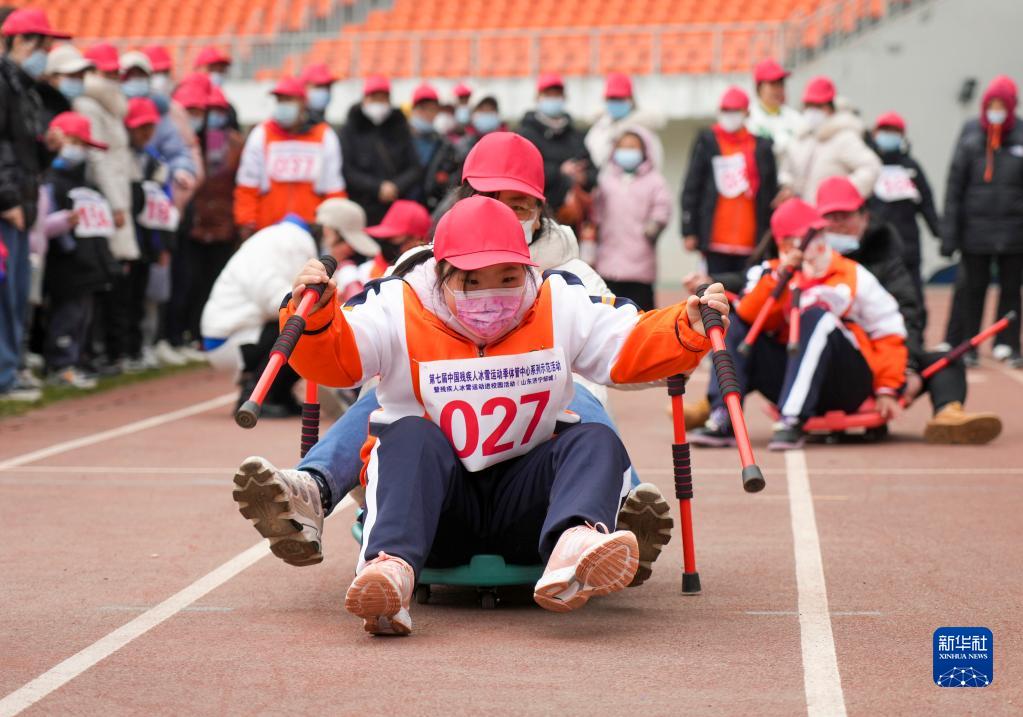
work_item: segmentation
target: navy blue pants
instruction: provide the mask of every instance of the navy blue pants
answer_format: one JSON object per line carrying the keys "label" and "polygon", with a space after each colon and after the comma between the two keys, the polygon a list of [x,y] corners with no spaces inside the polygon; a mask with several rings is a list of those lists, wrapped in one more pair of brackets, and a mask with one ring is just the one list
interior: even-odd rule
{"label": "navy blue pants", "polygon": [[510,564],[532,565],[546,562],[564,530],[585,523],[603,523],[613,531],[622,498],[628,493],[630,460],[623,444],[613,430],[602,424],[576,424],[526,454],[477,472],[467,472],[440,428],[425,418],[405,417],[382,429],[367,471],[367,505],[361,565],[382,552],[405,559],[418,575],[423,567],[448,567],[466,564],[474,554],[499,554]]}
{"label": "navy blue pants", "polygon": [[[830,410],[853,412],[873,393],[873,375],[862,354],[835,315],[820,307],[810,307],[801,314],[799,352],[788,357],[785,346],[765,335],[758,339],[748,357],[744,357],[736,350],[749,331],[749,325],[733,315],[726,337],[726,345],[733,357],[741,396],[755,389],[778,406],[783,417],[805,419]],[[708,395],[713,409],[725,405],[713,371]]]}

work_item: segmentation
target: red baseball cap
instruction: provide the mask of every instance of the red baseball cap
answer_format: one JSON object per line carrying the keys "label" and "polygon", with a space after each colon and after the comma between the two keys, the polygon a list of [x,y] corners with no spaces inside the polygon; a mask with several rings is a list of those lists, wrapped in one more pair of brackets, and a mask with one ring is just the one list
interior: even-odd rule
{"label": "red baseball cap", "polygon": [[830,78],[823,76],[819,76],[811,79],[805,88],[803,99],[803,104],[827,104],[833,102],[836,94],[835,86],[833,82]]}
{"label": "red baseball cap", "polygon": [[453,93],[456,98],[468,98],[472,95],[472,91],[470,87],[463,83],[459,83],[453,88]]}
{"label": "red baseball cap", "polygon": [[152,45],[146,47],[141,50],[150,61],[153,73],[160,73],[172,71],[173,61],[166,47],[159,45]]}
{"label": "red baseball cap", "polygon": [[816,209],[800,199],[794,198],[783,202],[773,213],[770,222],[772,233],[776,242],[791,237],[805,237],[810,230],[826,228],[827,223]]}
{"label": "red baseball cap", "polygon": [[383,239],[399,236],[410,236],[422,239],[428,238],[431,223],[431,219],[427,210],[418,202],[398,199],[392,203],[380,224],[366,228],[365,233],[373,237]]}
{"label": "red baseball cap", "polygon": [[10,13],[0,27],[0,33],[4,36],[27,35],[40,35],[60,39],[71,39],[71,34],[58,31],[52,28],[44,10],[36,8],[21,8]]}
{"label": "red baseball cap", "polygon": [[306,67],[300,75],[300,80],[307,85],[326,85],[333,84],[337,78],[331,71],[326,63],[315,63]]}
{"label": "red baseball cap", "polygon": [[719,109],[725,111],[744,111],[748,109],[749,105],[749,97],[743,90],[736,86],[732,86],[727,89],[722,97],[719,105]]}
{"label": "red baseball cap", "polygon": [[210,108],[225,109],[225,110],[230,108],[230,104],[222,90],[218,86],[211,84],[207,96],[207,106]]}
{"label": "red baseball cap", "polygon": [[232,60],[230,55],[216,46],[206,46],[201,49],[195,59],[194,66],[196,69],[213,64],[231,64]]}
{"label": "red baseball cap", "polygon": [[425,101],[439,101],[438,95],[435,89],[427,83],[423,83],[416,87],[413,93],[412,100],[413,106]]}
{"label": "red baseball cap", "polygon": [[877,119],[875,125],[875,129],[886,127],[896,129],[903,134],[906,130],[906,125],[904,119],[897,113],[893,111],[882,114]]}
{"label": "red baseball cap", "polygon": [[545,202],[544,189],[545,184],[543,159],[539,150],[533,143],[516,133],[504,131],[496,131],[484,135],[466,156],[461,176],[478,192],[492,192],[506,190],[523,192]]}
{"label": "red baseball cap", "polygon": [[98,70],[105,72],[112,72],[120,70],[120,63],[119,54],[115,46],[109,43],[100,43],[90,46],[83,54],[84,57],[92,61]]}
{"label": "red baseball cap", "polygon": [[821,216],[836,212],[848,212],[857,211],[864,205],[865,200],[850,180],[843,176],[835,176],[825,179],[819,186],[816,197],[817,210]]}
{"label": "red baseball cap", "polygon": [[537,92],[542,92],[546,90],[555,88],[564,89],[564,83],[562,77],[557,73],[544,73],[539,76],[537,83]]}
{"label": "red baseball cap", "polygon": [[777,61],[772,58],[768,58],[757,63],[754,68],[754,79],[756,83],[765,82],[775,82],[787,78],[790,74]]}
{"label": "red baseball cap", "polygon": [[106,150],[109,146],[93,139],[91,133],[91,122],[87,116],[74,112],[63,112],[54,117],[49,126],[54,129],[58,129],[66,135],[78,139],[88,145],[97,149]]}
{"label": "red baseball cap", "polygon": [[614,72],[609,74],[606,79],[604,97],[606,99],[627,99],[633,97],[633,88],[631,80],[629,76],[623,73]]}
{"label": "red baseball cap", "polygon": [[208,106],[212,83],[207,75],[202,73],[192,73],[184,78],[173,93],[173,99],[187,109],[191,108],[204,109]]}
{"label": "red baseball cap", "polygon": [[160,114],[154,102],[146,97],[137,97],[129,100],[127,113],[124,120],[125,126],[132,129],[149,124],[157,124],[160,120]]}
{"label": "red baseball cap", "polygon": [[303,81],[294,77],[286,76],[280,78],[270,93],[279,97],[288,97],[302,99],[306,99],[306,90]]}
{"label": "red baseball cap", "polygon": [[474,196],[459,201],[441,218],[436,230],[434,240],[434,255],[437,261],[445,260],[457,268],[468,271],[503,263],[513,263],[536,267],[530,256],[522,228],[513,210],[497,200],[481,196]]}
{"label": "red baseball cap", "polygon": [[385,77],[378,75],[373,75],[368,77],[364,80],[363,93],[363,97],[377,92],[390,93],[391,89],[390,81]]}

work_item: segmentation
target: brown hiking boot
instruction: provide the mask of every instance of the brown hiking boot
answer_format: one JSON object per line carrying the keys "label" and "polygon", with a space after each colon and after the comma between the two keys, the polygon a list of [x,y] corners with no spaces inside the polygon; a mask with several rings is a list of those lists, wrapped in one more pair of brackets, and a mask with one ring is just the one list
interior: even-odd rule
{"label": "brown hiking boot", "polygon": [[924,438],[928,443],[981,445],[989,442],[998,436],[1002,429],[1001,419],[994,413],[966,413],[959,402],[948,403],[928,422],[924,432]]}
{"label": "brown hiking boot", "polygon": [[631,490],[618,515],[617,527],[635,534],[638,542],[639,558],[639,566],[635,575],[629,584],[629,587],[639,586],[649,579],[652,573],[652,564],[659,556],[664,546],[670,541],[673,523],[669,505],[657,487],[650,483],[642,483]]}
{"label": "brown hiking boot", "polygon": [[[709,418],[711,410],[711,406],[708,399],[705,397],[699,400],[684,402],[684,418],[686,430],[690,430],[704,426]],[[666,404],[666,411],[667,415],[671,416],[673,412],[671,401]]]}
{"label": "brown hiking boot", "polygon": [[253,456],[243,462],[234,476],[234,499],[238,504],[240,513],[251,521],[259,533],[270,541],[271,552],[289,564],[297,566],[314,565],[323,560],[321,543],[324,517],[319,487],[307,472],[290,469],[279,470],[264,458]]}

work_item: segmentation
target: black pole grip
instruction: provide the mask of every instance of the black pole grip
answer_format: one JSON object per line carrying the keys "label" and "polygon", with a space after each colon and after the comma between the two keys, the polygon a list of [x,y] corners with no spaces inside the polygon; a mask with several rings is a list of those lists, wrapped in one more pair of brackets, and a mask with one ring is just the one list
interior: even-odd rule
{"label": "black pole grip", "polygon": [[293,351],[297,342],[306,328],[306,319],[298,315],[292,315],[286,322],[284,327],[271,349],[271,353],[280,353],[287,360]]}
{"label": "black pole grip", "polygon": [[668,377],[667,382],[667,387],[669,396],[680,396],[685,394],[685,390],[687,378],[684,374],[677,374]]}
{"label": "black pole grip", "polygon": [[245,401],[235,414],[236,424],[242,428],[249,429],[255,427],[261,412],[261,405],[250,399]]}
{"label": "black pole grip", "polygon": [[[330,255],[322,255],[317,259],[323,264],[325,268],[328,279],[333,276],[337,268],[337,261]],[[306,290],[316,293],[317,297],[321,297],[327,287],[326,283],[319,284],[308,286]]]}
{"label": "black pole grip", "polygon": [[755,464],[743,468],[741,476],[745,492],[751,493],[755,493],[763,490],[766,485],[765,479],[759,467]]}
{"label": "black pole grip", "polygon": [[792,268],[786,265],[781,270],[779,274],[777,283],[770,295],[777,301],[785,290],[792,277]]}
{"label": "black pole grip", "polygon": [[[705,331],[709,334],[712,328],[720,328],[723,332],[724,326],[720,312],[704,304],[700,304],[700,311]],[[696,295],[701,298],[710,285],[702,285],[697,290]]]}
{"label": "black pole grip", "polygon": [[311,403],[305,402],[302,407],[302,422],[301,433],[300,456],[304,458],[308,452],[319,440],[320,403]]}
{"label": "black pole grip", "polygon": [[687,442],[682,444],[672,444],[673,472],[675,483],[676,498],[680,500],[693,499],[693,491],[690,446]]}

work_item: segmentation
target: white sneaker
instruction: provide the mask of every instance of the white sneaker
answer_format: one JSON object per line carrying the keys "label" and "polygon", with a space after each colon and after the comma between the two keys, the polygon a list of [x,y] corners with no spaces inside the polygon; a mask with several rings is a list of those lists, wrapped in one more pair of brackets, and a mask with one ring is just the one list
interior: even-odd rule
{"label": "white sneaker", "polygon": [[38,388],[16,385],[7,390],[0,392],[0,402],[9,401],[16,402],[33,403],[42,399],[42,391]]}
{"label": "white sneaker", "polygon": [[541,607],[552,611],[565,612],[582,607],[590,597],[605,595],[625,588],[633,580],[639,565],[639,548],[635,534],[624,529],[610,533],[602,523],[595,527],[588,525],[573,527],[562,533],[540,580],[535,584],[534,599]]}
{"label": "white sneaker", "polygon": [[198,362],[203,363],[207,361],[205,353],[191,346],[184,345],[176,349],[177,353],[189,362]]}
{"label": "white sneaker", "polygon": [[415,582],[414,570],[403,559],[380,552],[378,557],[366,563],[347,591],[344,606],[348,612],[363,619],[364,630],[372,634],[409,635],[413,629],[409,609]]}
{"label": "white sneaker", "polygon": [[137,374],[146,371],[148,368],[144,361],[140,358],[131,358],[127,357],[122,359],[117,363],[123,373],[130,374]]}
{"label": "white sneaker", "polygon": [[155,355],[154,350],[150,347],[147,346],[142,349],[140,360],[147,370],[152,370],[160,368],[161,364]]}
{"label": "white sneaker", "polygon": [[932,349],[933,352],[940,353],[946,353],[952,349],[951,343],[944,341],[935,345]]}
{"label": "white sneaker", "polygon": [[187,365],[188,360],[171,346],[166,340],[161,340],[155,344],[152,350],[155,357],[161,365],[174,367]]}
{"label": "white sneaker", "polygon": [[48,383],[55,386],[67,386],[83,390],[88,390],[96,388],[98,382],[95,378],[89,377],[84,374],[75,367],[68,367],[52,375],[48,379]]}
{"label": "white sneaker", "polygon": [[43,382],[36,376],[30,368],[23,368],[18,373],[18,381],[21,386],[33,388],[40,388],[43,386]]}
{"label": "white sneaker", "polygon": [[996,344],[992,351],[993,358],[999,361],[1005,361],[1012,356],[1012,350],[1008,345],[1002,344]]}

